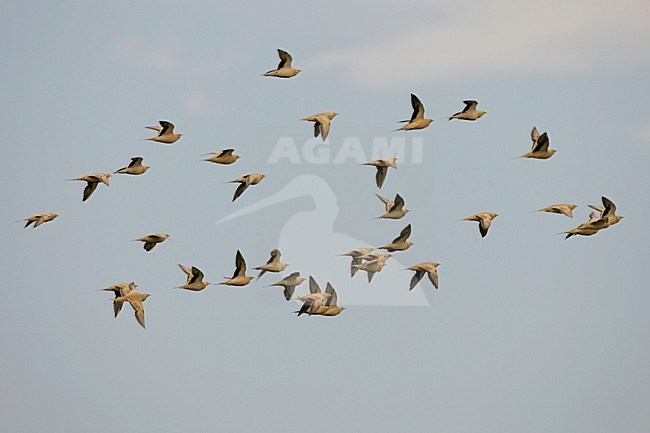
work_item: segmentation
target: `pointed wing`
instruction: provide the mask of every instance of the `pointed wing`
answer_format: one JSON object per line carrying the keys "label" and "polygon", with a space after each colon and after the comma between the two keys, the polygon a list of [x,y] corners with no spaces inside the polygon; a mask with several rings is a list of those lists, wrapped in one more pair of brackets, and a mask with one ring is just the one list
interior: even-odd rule
{"label": "pointed wing", "polygon": [[295,291],[295,286],[285,286],[283,292],[284,295],[286,300],[289,301],[292,297]]}
{"label": "pointed wing", "polygon": [[119,302],[113,301],[114,317],[116,318],[121,310],[123,305],[123,302]]}
{"label": "pointed wing", "polygon": [[202,282],[204,275],[202,271],[201,271],[197,268],[193,266],[191,270],[192,276],[191,280],[187,284],[192,284],[196,282]]}
{"label": "pointed wing", "polygon": [[416,271],[412,278],[410,282],[410,286],[409,290],[411,290],[420,282],[423,277],[425,273],[425,271],[421,270],[417,270],[419,271]]}
{"label": "pointed wing", "polygon": [[133,157],[135,158],[131,158],[131,162],[128,167],[132,167],[137,166],[142,164],[143,158],[141,157]]}
{"label": "pointed wing", "polygon": [[437,269],[434,268],[434,269],[427,271],[428,276],[431,282],[436,289],[438,289],[438,276]]}
{"label": "pointed wing", "polygon": [[540,135],[536,127],[533,127],[532,131],[531,129],[531,139],[535,145]]}
{"label": "pointed wing", "polygon": [[321,293],[321,290],[318,284],[315,279],[311,276],[309,278],[309,289],[311,294],[320,293]]}
{"label": "pointed wing", "polygon": [[305,301],[298,312],[298,316],[299,316],[305,313],[309,310],[312,305],[312,301],[310,300],[306,301]]}
{"label": "pointed wing", "polygon": [[425,117],[424,116],[425,109],[423,105],[416,95],[412,94],[411,95],[411,103],[414,111],[410,120],[411,122],[416,119],[421,118]]}
{"label": "pointed wing", "polygon": [[604,208],[604,210],[602,216],[603,217],[609,218],[614,216],[615,215],[616,207],[614,203],[606,197],[602,196],[601,198]]}
{"label": "pointed wing", "polygon": [[[35,221],[34,228],[36,228],[40,226],[42,224],[48,221],[47,216],[41,216]],[[27,223],[26,227],[34,221],[32,221]]]}
{"label": "pointed wing", "polygon": [[538,139],[536,143],[533,146],[532,151],[535,152],[540,152],[540,151],[544,152],[548,151],[549,144],[549,140],[546,132],[542,134],[541,134]]}
{"label": "pointed wing", "polygon": [[158,137],[166,134],[173,134],[174,126],[173,124],[167,121],[161,121],[159,122],[162,128],[159,132],[159,133]]}
{"label": "pointed wing", "polygon": [[219,156],[227,156],[232,155],[232,154],[234,151],[234,149],[230,148],[228,149],[226,149],[222,150]]}
{"label": "pointed wing", "polygon": [[389,212],[398,211],[402,210],[405,203],[404,202],[403,198],[398,194],[396,194],[393,206],[387,211]]}
{"label": "pointed wing", "polygon": [[246,181],[246,183],[241,183],[237,188],[234,194],[232,201],[233,202],[242,195],[244,191],[248,188],[249,185]]}
{"label": "pointed wing", "polygon": [[382,187],[385,180],[387,174],[388,168],[387,166],[377,166],[376,181],[377,187],[380,188]]}
{"label": "pointed wing", "polygon": [[[326,139],[329,133],[330,127],[330,123],[329,119],[323,119],[320,123],[321,136],[323,141]],[[318,121],[316,124],[319,125]]]}
{"label": "pointed wing", "polygon": [[275,262],[279,262],[281,254],[279,250],[277,249],[275,249],[270,252],[270,258],[267,262],[266,264],[270,264]]}
{"label": "pointed wing", "polygon": [[243,256],[239,250],[237,250],[235,262],[236,268],[233,278],[237,277],[238,276],[245,276],[246,270],[246,263],[243,257]]}
{"label": "pointed wing", "polygon": [[192,270],[189,268],[181,264],[178,264],[178,265],[183,272],[189,276],[193,275],[192,274]]}
{"label": "pointed wing", "polygon": [[277,49],[278,55],[281,60],[278,66],[278,69],[287,68],[291,68],[292,62],[292,57],[290,54],[283,50],[279,49]]}
{"label": "pointed wing", "polygon": [[333,286],[328,282],[326,286],[326,290],[325,292],[326,294],[330,294],[330,296],[326,301],[324,305],[328,307],[333,306],[337,306],[337,294]]}
{"label": "pointed wing", "polygon": [[485,237],[491,224],[491,219],[489,218],[481,218],[479,222],[479,229],[482,237]]}
{"label": "pointed wing", "polygon": [[601,218],[605,212],[605,208],[600,206],[594,205],[587,205],[591,208],[595,210],[600,213]]}
{"label": "pointed wing", "polygon": [[393,240],[392,243],[400,243],[406,241],[411,234],[411,230],[412,230],[411,224],[408,224],[400,233],[400,235]]}
{"label": "pointed wing", "polygon": [[84,188],[83,197],[82,201],[86,201],[93,193],[96,189],[98,185],[98,182],[91,182],[87,181],[87,186]]}
{"label": "pointed wing", "polygon": [[476,108],[478,103],[477,101],[471,100],[467,100],[462,102],[465,104],[467,104],[466,105],[462,112],[464,112],[463,113]]}
{"label": "pointed wing", "polygon": [[135,312],[135,317],[138,322],[142,327],[146,329],[145,324],[145,314],[142,302],[138,300],[129,300],[129,302],[133,308]]}

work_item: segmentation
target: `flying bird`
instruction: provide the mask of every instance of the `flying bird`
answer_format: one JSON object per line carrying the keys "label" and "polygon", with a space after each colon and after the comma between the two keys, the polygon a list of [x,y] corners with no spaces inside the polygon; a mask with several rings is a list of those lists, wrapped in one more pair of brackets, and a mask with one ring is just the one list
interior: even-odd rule
{"label": "flying bird", "polygon": [[278,49],[277,50],[280,59],[280,63],[276,69],[266,72],[263,76],[269,76],[281,78],[290,78],[296,75],[302,71],[300,69],[296,69],[292,67],[292,56],[284,50]]}
{"label": "flying bird", "polygon": [[236,269],[232,277],[223,282],[218,284],[224,285],[237,286],[246,286],[253,278],[253,276],[246,276],[246,264],[245,260],[243,256],[239,250],[237,250],[235,261],[235,265]]}
{"label": "flying bird", "polygon": [[314,122],[314,137],[318,137],[320,135],[323,141],[325,141],[329,133],[331,121],[338,113],[332,112],[325,113],[319,113],[302,119],[302,120]]}
{"label": "flying bird", "polygon": [[379,247],[381,249],[385,249],[390,252],[407,250],[414,243],[407,241],[411,234],[412,229],[411,224],[408,224],[392,242],[386,245]]}
{"label": "flying bird", "polygon": [[33,228],[37,228],[42,224],[53,220],[59,216],[55,213],[39,213],[24,219],[15,222],[20,222],[25,221],[26,223],[24,229],[33,224]]}
{"label": "flying bird", "polygon": [[[117,297],[113,300],[114,304],[114,310],[118,312],[123,302],[127,302],[131,305],[134,310],[136,319],[141,326],[145,329],[145,314],[144,310],[143,303],[151,294],[141,293],[139,292],[134,284],[132,284],[129,291],[123,295]],[[116,303],[121,305],[118,309],[115,305]]]}
{"label": "flying bird", "polygon": [[399,123],[407,123],[404,126],[396,130],[397,131],[405,130],[406,131],[423,129],[429,126],[433,120],[431,119],[424,118],[425,109],[423,105],[416,95],[411,94],[411,102],[413,109],[413,113],[411,119],[409,120],[400,121]]}
{"label": "flying bird", "polygon": [[187,276],[186,283],[183,285],[175,288],[185,289],[193,291],[200,291],[212,283],[203,280],[204,276],[203,272],[194,266],[190,269],[183,265],[180,264],[178,265],[181,269]]}
{"label": "flying bird", "polygon": [[292,297],[295,291],[296,286],[300,285],[305,279],[300,276],[300,272],[294,272],[288,276],[266,287],[279,286],[284,287],[284,295],[286,300],[289,301]]}
{"label": "flying bird", "polygon": [[492,220],[498,216],[498,214],[489,212],[485,212],[470,216],[464,219],[464,221],[479,221],[479,230],[482,237],[485,237],[491,224]]}
{"label": "flying bird", "polygon": [[407,268],[407,270],[416,271],[412,278],[410,282],[410,286],[409,290],[411,290],[421,281],[425,274],[426,274],[433,285],[438,290],[438,277],[437,268],[439,265],[439,263],[433,262],[423,262]]}
{"label": "flying bird", "polygon": [[147,138],[144,140],[154,141],[166,144],[171,144],[175,142],[183,136],[179,133],[174,133],[174,126],[171,122],[159,120],[160,126],[148,126],[145,128],[153,130],[158,132],[158,136]]}
{"label": "flying bird", "polygon": [[467,100],[462,102],[466,105],[463,111],[453,114],[448,120],[456,119],[463,120],[474,121],[486,114],[486,111],[480,111],[476,109],[478,102],[473,100]]}
{"label": "flying bird", "polygon": [[[335,316],[345,309],[344,307],[339,307],[337,304],[337,295],[333,286],[328,282],[326,286],[325,294],[329,296],[322,305],[314,309],[314,303],[310,300],[305,301],[300,309],[294,312],[299,316],[305,313],[312,315]],[[321,293],[320,288],[311,275],[309,281],[311,295],[312,294]]]}
{"label": "flying bird", "polygon": [[538,210],[534,212],[544,212],[551,213],[562,214],[568,217],[573,218],[573,210],[578,206],[574,204],[554,204]]}
{"label": "flying bird", "polygon": [[376,167],[377,171],[375,178],[377,187],[380,188],[382,187],[387,175],[388,170],[389,166],[391,168],[397,169],[396,163],[397,159],[396,157],[386,157],[382,158],[376,159],[366,163],[360,165],[367,165]]}
{"label": "flying bird", "polygon": [[70,181],[83,181],[88,182],[86,186],[83,193],[83,201],[85,202],[93,193],[97,187],[100,182],[109,187],[109,179],[111,175],[107,173],[94,173],[88,175],[73,179],[67,179]]}
{"label": "flying bird", "polygon": [[215,152],[209,154],[214,156],[203,160],[210,162],[219,164],[228,165],[233,163],[237,161],[240,157],[240,156],[233,153],[234,149],[230,148]]}
{"label": "flying bird", "polygon": [[385,265],[386,261],[392,256],[390,253],[382,253],[381,255],[373,256],[369,257],[369,260],[364,263],[351,265],[355,268],[366,271],[369,284],[372,281],[374,274],[381,271]]}
{"label": "flying bird", "polygon": [[549,149],[549,140],[548,136],[546,132],[540,135],[534,126],[531,132],[531,138],[533,142],[531,149],[531,151],[518,157],[515,159],[522,158],[547,159],[553,156],[557,151],[553,149]]}
{"label": "flying bird", "polygon": [[270,253],[270,258],[265,265],[254,268],[256,270],[261,270],[257,278],[258,279],[266,272],[272,272],[276,273],[284,271],[289,265],[284,263],[280,263],[281,256],[281,252],[277,249],[273,249]]}
{"label": "flying bird", "polygon": [[142,237],[134,240],[135,241],[139,241],[144,242],[144,248],[146,251],[150,251],[157,245],[155,244],[161,243],[168,239],[170,236],[169,234],[157,233],[158,234],[153,234]]}
{"label": "flying bird", "polygon": [[143,158],[141,157],[133,157],[130,164],[126,167],[121,168],[113,173],[116,174],[123,174],[136,175],[140,175],[146,172],[150,167],[142,164]]}
{"label": "flying bird", "polygon": [[579,225],[579,226],[573,229],[560,233],[561,234],[566,234],[565,239],[578,235],[585,236],[591,236],[595,234],[600,230],[608,228],[610,224],[607,218],[603,217],[596,217],[596,215],[590,215],[588,221]]}
{"label": "flying bird", "polygon": [[375,195],[385,204],[385,208],[386,212],[375,219],[400,219],[406,215],[409,211],[408,209],[404,209],[404,201],[402,197],[398,194],[396,194],[394,201],[390,201],[390,200],[378,194]]}
{"label": "flying bird", "polygon": [[624,216],[616,215],[616,206],[611,200],[606,197],[602,196],[601,199],[603,204],[602,208],[593,205],[589,205],[591,208],[600,212],[600,218],[606,218],[608,222],[608,227],[617,224]]}
{"label": "flying bird", "polygon": [[371,253],[373,249],[372,247],[360,247],[342,254],[339,254],[339,256],[348,256],[352,258],[351,265],[351,277],[353,277],[359,269],[354,265],[358,265],[362,264],[363,260],[361,257]]}
{"label": "flying bird", "polygon": [[302,296],[298,296],[298,300],[303,302],[302,306],[298,312],[298,316],[304,313],[311,315],[315,313],[322,306],[324,306],[327,299],[331,297],[333,293],[322,293],[318,284],[314,278],[310,276],[309,279],[309,295]]}
{"label": "flying bird", "polygon": [[111,291],[115,294],[113,303],[114,311],[114,317],[117,317],[122,308],[123,302],[116,302],[115,299],[122,297],[129,293],[132,290],[137,288],[137,285],[132,282],[130,283],[121,283],[110,286],[100,290],[107,291]]}
{"label": "flying bird", "polygon": [[240,183],[235,192],[232,201],[233,202],[242,195],[245,190],[251,185],[256,185],[262,181],[265,177],[265,174],[256,173],[252,173],[247,175],[240,177],[225,183]]}

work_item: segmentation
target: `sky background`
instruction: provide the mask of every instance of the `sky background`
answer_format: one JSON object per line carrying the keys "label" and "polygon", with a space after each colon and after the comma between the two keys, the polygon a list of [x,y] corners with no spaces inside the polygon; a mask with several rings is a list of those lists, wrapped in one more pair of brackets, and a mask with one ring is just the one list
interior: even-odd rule
{"label": "sky background", "polygon": [[[650,123],[646,103],[650,96],[650,4],[645,1],[619,1],[601,5],[585,1],[478,2],[414,1],[387,3],[352,0],[324,4],[251,2],[5,2],[0,20],[2,151],[2,259],[6,280],[0,326],[0,430],[10,432],[397,432],[643,432],[650,426],[650,295],[645,271],[649,248]],[[241,249],[250,268],[265,263],[271,250],[280,246],[289,269],[335,285],[345,311],[336,318],[294,316],[298,302],[285,302],[280,289],[263,287],[281,278],[272,274],[243,288],[212,286],[200,293],[172,290],[186,279],[176,264],[197,265],[212,283],[232,274],[236,249]],[[422,161],[398,161],[398,171],[390,170],[381,195],[402,194],[411,213],[401,221],[370,221],[384,210],[375,196],[374,170],[353,158],[333,162],[346,141],[358,143],[369,160],[374,140],[406,137],[406,156],[416,140],[422,140]],[[412,249],[397,254],[369,286],[362,273],[350,280],[347,259],[334,256],[351,247],[388,244],[408,222],[413,225]],[[582,223],[603,194],[613,200],[624,220],[595,236],[568,239],[556,234]],[[147,330],[139,327],[129,306],[114,320],[109,293],[96,290],[130,280],[151,296],[145,303]],[[302,152],[313,126],[298,119],[323,111],[336,111],[324,163],[309,163]],[[143,176],[115,175],[82,204],[83,184],[64,179],[122,168],[136,155],[152,168]],[[418,94],[434,124],[411,134],[389,132],[411,114],[409,93]],[[426,281],[409,293],[410,273],[399,269],[423,261],[441,262],[438,292]],[[531,127],[547,132],[557,154],[547,161],[511,159],[529,151]],[[172,121],[184,136],[173,147],[142,140],[159,119]],[[259,76],[278,65],[276,48],[288,50],[303,73],[288,81]],[[264,172],[268,177],[231,204],[235,186],[222,183],[250,172]],[[476,99],[487,114],[477,122],[446,122],[468,99]],[[234,146],[241,159],[229,167],[200,162],[200,154]],[[268,162],[279,140],[294,140],[301,162]],[[457,221],[483,210],[500,214],[482,240],[475,223]],[[39,212],[59,212],[60,218],[33,231],[13,222]],[[158,231],[173,237],[148,253],[131,240]],[[576,203],[575,217],[530,212],[555,203]],[[215,225],[219,220],[271,196],[275,202],[266,208]]]}

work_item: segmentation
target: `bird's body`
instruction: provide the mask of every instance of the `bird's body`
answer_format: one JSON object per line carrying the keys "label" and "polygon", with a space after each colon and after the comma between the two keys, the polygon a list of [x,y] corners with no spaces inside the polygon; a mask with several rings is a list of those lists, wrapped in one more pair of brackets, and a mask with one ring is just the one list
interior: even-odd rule
{"label": "bird's body", "polygon": [[407,241],[411,234],[412,227],[410,223],[402,230],[399,236],[395,238],[392,242],[386,245],[379,247],[381,249],[385,249],[390,252],[407,250],[414,243]]}
{"label": "bird's body", "polygon": [[402,130],[406,131],[423,129],[427,127],[432,123],[433,119],[424,118],[425,109],[423,105],[416,95],[411,94],[411,100],[413,111],[412,116],[410,120],[400,121],[407,124],[400,128],[396,131],[400,131]]}
{"label": "bird's body", "polygon": [[155,244],[161,243],[168,239],[170,236],[169,234],[156,233],[139,238],[134,240],[144,242],[144,248],[146,251],[150,251],[157,245]]}
{"label": "bird's body", "polygon": [[286,300],[289,301],[292,297],[295,291],[295,288],[306,280],[300,276],[300,272],[294,272],[288,276],[266,287],[279,286],[284,287],[284,295]]}
{"label": "bird's body", "polygon": [[143,158],[141,157],[133,157],[130,164],[126,167],[121,168],[113,173],[118,174],[140,175],[146,172],[150,167],[142,164]]}
{"label": "bird's body", "polygon": [[281,257],[281,252],[277,249],[273,249],[270,253],[271,257],[266,264],[255,268],[255,270],[261,270],[257,278],[258,280],[265,272],[269,272],[278,273],[284,271],[289,265],[285,263],[280,263]]}
{"label": "bird's body", "polygon": [[240,183],[235,192],[232,200],[233,202],[242,195],[245,190],[251,185],[256,185],[262,181],[265,177],[265,174],[256,173],[252,173],[247,175],[234,179],[226,183]]}
{"label": "bird's body", "polygon": [[314,138],[318,137],[320,135],[324,142],[328,136],[330,128],[331,122],[338,113],[332,112],[326,112],[324,113],[319,113],[302,119],[302,120],[314,122]]}
{"label": "bird's body", "polygon": [[549,144],[550,144],[548,136],[546,132],[540,135],[534,126],[531,132],[531,138],[533,142],[531,149],[531,151],[518,157],[519,158],[547,159],[553,156],[557,151],[553,149],[549,149]]}
{"label": "bird's body", "polygon": [[240,157],[240,156],[233,153],[234,149],[230,149],[225,149],[217,152],[213,152],[211,157],[203,160],[210,162],[219,164],[228,165],[233,163],[237,161]]}
{"label": "bird's body", "polygon": [[296,69],[292,67],[292,56],[284,50],[278,49],[277,51],[281,61],[276,69],[266,72],[263,76],[268,76],[282,78],[290,78],[295,76],[301,72],[301,69]]}
{"label": "bird's body", "polygon": [[433,285],[438,290],[438,277],[437,268],[439,265],[439,263],[433,262],[423,262],[407,268],[408,270],[415,271],[415,274],[412,278],[410,282],[410,286],[409,290],[411,290],[421,281],[425,274],[426,274]]}
{"label": "bird's body", "polygon": [[466,221],[475,221],[479,222],[479,230],[482,237],[485,237],[491,224],[492,220],[498,216],[498,214],[489,212],[485,212],[470,216],[464,219]]}
{"label": "bird's body", "polygon": [[174,126],[171,122],[165,121],[159,121],[160,126],[148,126],[145,128],[153,130],[158,132],[158,136],[147,138],[145,140],[153,141],[158,142],[165,144],[172,144],[182,137],[182,134],[178,133],[174,133]]}
{"label": "bird's body", "polygon": [[400,219],[406,215],[409,211],[408,209],[404,209],[404,201],[402,197],[398,194],[396,194],[394,201],[390,201],[390,200],[378,194],[375,195],[385,204],[385,208],[386,212],[375,219]]}
{"label": "bird's body", "polygon": [[100,182],[109,187],[109,179],[111,175],[108,173],[94,173],[87,175],[81,177],[67,180],[74,181],[85,181],[87,184],[84,190],[83,197],[82,201],[86,201],[90,197],[97,187]]}
{"label": "bird's body", "polygon": [[378,188],[382,187],[387,175],[388,168],[392,168],[397,169],[396,163],[397,159],[396,157],[385,157],[383,158],[376,159],[363,164],[361,165],[367,165],[376,167],[377,171],[375,179],[376,179],[376,184]]}
{"label": "bird's body", "polygon": [[176,287],[177,288],[189,290],[194,291],[201,291],[206,287],[211,284],[207,281],[203,281],[204,276],[203,272],[194,266],[190,269],[180,264],[178,265],[181,269],[187,276],[186,282],[184,285]]}
{"label": "bird's body", "polygon": [[562,214],[568,217],[573,218],[573,210],[578,206],[573,204],[555,204],[538,210],[535,212],[544,212],[551,213]]}
{"label": "bird's body", "polygon": [[134,310],[136,319],[141,326],[145,329],[145,314],[143,306],[143,302],[151,295],[144,293],[140,293],[134,285],[132,285],[127,293],[114,299],[114,309],[115,307],[115,303],[121,304],[128,301]]}
{"label": "bird's body", "polygon": [[59,216],[55,213],[39,213],[19,221],[19,222],[26,221],[25,228],[33,224],[33,228],[36,228],[45,223],[53,220]]}
{"label": "bird's body", "polygon": [[243,256],[239,250],[237,250],[235,261],[236,268],[234,273],[232,277],[223,282],[218,284],[224,285],[237,286],[245,286],[250,283],[254,276],[249,276],[245,275],[246,271],[246,264],[245,260]]}
{"label": "bird's body", "polygon": [[456,119],[461,120],[475,121],[487,113],[485,111],[481,111],[476,109],[478,102],[473,100],[467,100],[463,102],[465,106],[463,111],[453,114],[448,120]]}

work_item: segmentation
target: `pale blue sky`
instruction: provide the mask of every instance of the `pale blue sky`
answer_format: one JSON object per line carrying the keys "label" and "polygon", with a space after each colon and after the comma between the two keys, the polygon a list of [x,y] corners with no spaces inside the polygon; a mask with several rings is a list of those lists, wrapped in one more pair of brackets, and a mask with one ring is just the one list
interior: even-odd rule
{"label": "pale blue sky", "polygon": [[[2,256],[6,280],[0,326],[0,430],[10,432],[398,432],[639,432],[647,430],[650,395],[650,297],[645,270],[649,249],[650,122],[646,106],[650,68],[650,6],[645,1],[618,1],[602,7],[587,1],[507,2],[412,2],[385,4],[368,1],[311,3],[119,2],[6,2],[0,17],[2,147]],[[335,156],[347,140],[355,140],[369,157],[373,140],[405,137],[423,140],[423,163],[404,162],[387,176],[381,195],[402,194],[411,213],[402,221],[370,221],[383,210],[375,195],[374,170],[348,158],[343,164],[267,163],[278,141],[291,138],[300,152],[313,127],[297,119],[322,111],[337,111],[326,148]],[[240,248],[251,268],[267,261],[269,251],[281,244],[289,269],[333,283],[346,310],[337,318],[294,318],[295,302],[286,303],[278,290],[261,287],[279,279],[272,275],[241,289],[211,286],[199,294],[172,290],[185,280],[176,263],[197,265],[213,283],[232,273],[235,251]],[[395,255],[391,266],[368,286],[363,274],[349,280],[346,259],[332,257],[356,239],[375,247],[392,240],[407,223],[413,224],[413,248]],[[398,268],[427,260],[440,262],[440,290],[421,285],[428,307],[358,305],[389,294],[407,300],[410,274]],[[603,194],[616,202],[623,221],[595,236],[568,239],[555,234],[580,224]],[[147,330],[140,329],[129,306],[114,320],[109,295],[95,290],[124,281],[134,281],[151,296],[145,303]],[[82,185],[64,179],[121,168],[135,155],[152,168],[140,177],[117,176],[82,204]],[[428,129],[410,134],[388,132],[410,114],[409,93],[418,95],[435,121]],[[528,150],[533,125],[548,133],[557,154],[548,161],[511,160]],[[159,118],[172,121],[184,137],[173,147],[142,141]],[[303,73],[288,81],[259,76],[278,64],[276,48],[288,50]],[[215,226],[222,217],[290,188],[294,198]],[[474,123],[447,122],[447,116],[461,109],[463,99],[476,99],[488,115]],[[222,182],[257,170],[268,177],[231,204],[234,186]],[[233,146],[242,157],[235,165],[222,167],[200,162],[201,154]],[[500,213],[483,240],[475,223],[456,221],[482,210]],[[169,232],[173,239],[147,253],[131,239],[153,232]],[[58,212],[61,217],[34,230],[12,222],[39,212]],[[574,218],[529,212],[560,201],[578,204]],[[294,243],[302,226],[305,243]]]}

